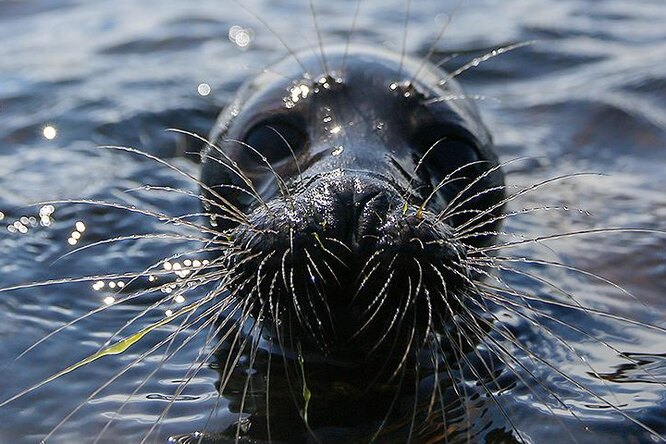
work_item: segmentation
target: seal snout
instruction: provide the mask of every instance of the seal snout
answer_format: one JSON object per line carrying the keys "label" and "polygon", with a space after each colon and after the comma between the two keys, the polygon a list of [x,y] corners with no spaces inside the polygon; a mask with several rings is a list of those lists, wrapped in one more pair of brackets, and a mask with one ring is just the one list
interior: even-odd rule
{"label": "seal snout", "polygon": [[309,181],[306,187],[287,197],[277,198],[255,209],[249,217],[253,227],[239,226],[230,235],[236,247],[228,259],[241,283],[235,290],[246,300],[252,300],[254,315],[263,310],[263,316],[280,319],[286,316],[298,321],[301,338],[309,336],[318,348],[327,353],[337,347],[352,347],[356,350],[373,350],[386,343],[393,344],[407,328],[413,338],[425,335],[436,317],[448,317],[456,302],[452,293],[465,286],[464,248],[454,241],[451,229],[434,215],[422,212],[418,207],[407,203],[403,193],[383,179],[363,174],[340,172]]}

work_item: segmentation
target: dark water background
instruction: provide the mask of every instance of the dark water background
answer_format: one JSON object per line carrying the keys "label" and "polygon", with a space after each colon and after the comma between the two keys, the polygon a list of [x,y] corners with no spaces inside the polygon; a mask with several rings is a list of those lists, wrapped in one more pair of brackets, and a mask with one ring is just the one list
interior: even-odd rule
{"label": "dark water background", "polygon": [[[55,212],[26,205],[53,199],[77,198],[120,202],[174,215],[198,212],[197,200],[179,193],[126,191],[149,183],[196,191],[195,183],[147,158],[97,147],[106,144],[132,146],[167,159],[196,176],[198,167],[185,153],[200,146],[189,137],[163,131],[171,126],[206,134],[218,113],[242,81],[287,53],[278,40],[242,9],[225,0],[191,2],[171,0],[149,1],[1,0],[0,5],[0,281],[2,287],[58,278],[140,270],[191,245],[184,242],[120,242],[55,260],[74,248],[107,238],[139,233],[180,232],[146,216],[95,206],[55,204]],[[490,97],[478,103],[504,160],[520,156],[536,157],[509,170],[508,183],[525,185],[553,176],[583,171],[606,173],[608,177],[583,177],[553,184],[527,196],[512,208],[549,204],[569,206],[571,211],[549,211],[508,221],[506,231],[532,236],[589,228],[627,226],[666,229],[666,4],[663,0],[639,1],[470,0],[464,3],[438,47],[439,54],[462,53],[445,64],[453,69],[487,49],[519,41],[538,40],[536,44],[496,58],[460,76],[467,92]],[[14,363],[20,352],[61,325],[98,307],[118,289],[91,287],[96,281],[29,288],[0,294],[0,391],[3,400],[92,353],[131,318],[155,300],[118,306],[65,330]],[[597,337],[637,359],[632,364],[598,343],[560,326],[558,332],[596,371],[598,375],[545,331],[534,330],[507,316],[522,334],[521,340],[576,380],[662,434],[666,434],[666,336],[643,327],[563,310],[556,316],[589,329]],[[666,236],[618,233],[570,238],[527,247],[512,253],[562,261],[613,280],[637,296],[641,304],[611,286],[560,269],[523,265],[574,293],[583,305],[663,327],[666,310]],[[546,387],[562,396],[578,418],[556,404],[548,410],[518,380],[501,395],[503,406],[527,439],[541,444],[571,439],[561,431],[567,427],[580,442],[649,442],[649,435],[595,398],[540,365],[534,370]],[[0,408],[0,442],[37,442],[93,391],[170,331],[168,326],[120,356],[104,358]],[[103,442],[138,442],[168,402],[186,370],[201,351],[204,339],[198,337],[148,381],[102,438]],[[49,442],[86,442],[91,440],[136,387],[162,359],[159,355],[134,368],[84,406]],[[202,428],[217,399],[218,372],[205,366],[175,403],[157,436],[189,432]],[[317,43],[307,1],[252,1],[244,3],[260,14],[285,41],[297,48]],[[366,0],[362,4],[354,40],[401,48],[405,1]],[[414,0],[406,44],[410,54],[427,53],[454,2]],[[324,42],[341,42],[348,37],[355,1],[315,2]],[[222,430],[234,421],[223,397],[212,428]],[[507,276],[519,287],[538,294],[553,292],[537,283]],[[145,314],[130,332],[164,317],[165,306]],[[228,36],[233,25],[244,28],[235,42]]]}

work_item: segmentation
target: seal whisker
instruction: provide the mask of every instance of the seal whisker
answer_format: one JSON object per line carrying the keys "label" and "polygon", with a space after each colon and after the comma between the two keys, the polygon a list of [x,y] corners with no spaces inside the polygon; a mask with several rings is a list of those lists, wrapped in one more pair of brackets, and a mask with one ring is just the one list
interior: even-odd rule
{"label": "seal whisker", "polygon": [[145,240],[158,241],[170,241],[177,240],[197,242],[208,244],[212,244],[222,248],[229,245],[228,241],[218,241],[213,238],[191,236],[187,235],[170,233],[141,233],[104,239],[84,245],[61,255],[52,263],[54,263],[67,257],[89,249],[113,243],[114,244],[127,241]]}
{"label": "seal whisker", "polygon": [[[410,79],[410,83],[413,83],[419,76],[435,52],[438,45],[442,40],[451,23],[452,20],[459,11],[466,0],[458,0],[450,14],[446,14],[446,18],[433,42],[425,55],[422,59],[417,69]],[[435,65],[439,67],[441,62]]]}
{"label": "seal whisker", "polygon": [[[381,309],[386,299],[386,293],[395,275],[395,270],[391,267],[387,270],[388,274],[385,282],[380,289],[375,297],[371,301],[366,309],[361,313],[361,317],[365,318],[370,312],[371,314],[352,337],[353,338],[365,330]],[[373,311],[373,308],[376,304],[377,306]]]}
{"label": "seal whisker", "polygon": [[[321,258],[321,262],[326,268],[331,276],[332,276],[338,287],[342,287],[342,284],[336,272],[325,258]],[[323,248],[322,249],[322,250],[329,254],[333,256],[327,249]],[[340,264],[346,267],[345,263]]]}
{"label": "seal whisker", "polygon": [[414,398],[409,428],[406,442],[410,443],[415,430],[416,418],[418,408],[419,394],[420,370],[420,366],[418,360],[415,365],[414,374]]}
{"label": "seal whisker", "polygon": [[[374,273],[381,267],[382,263],[378,263],[372,267],[368,273],[366,274],[362,271],[357,278],[357,282],[359,278],[362,281],[358,285],[355,292],[353,297],[349,304],[351,304],[355,302],[358,296],[365,287],[367,283]],[[366,265],[370,265],[370,261],[367,262]]]}
{"label": "seal whisker", "polygon": [[[377,341],[375,346],[369,351],[372,353],[378,349],[380,345],[384,342],[387,336],[391,333],[396,321],[399,321],[397,326],[400,326],[405,315],[410,307],[412,301],[415,301],[421,291],[423,272],[420,262],[414,258],[413,261],[417,267],[418,275],[417,283],[414,287],[412,281],[412,276],[407,276],[408,286],[406,293],[407,297],[402,299],[401,303],[397,305],[394,315],[392,316],[384,334]],[[428,319],[431,320],[431,314],[430,299],[428,294],[426,291],[425,296],[428,303]],[[429,331],[429,327],[424,335],[424,339],[428,337]],[[396,339],[399,337],[396,331]],[[404,306],[401,306],[402,302],[404,302]],[[413,292],[414,297],[411,296]],[[393,346],[395,348],[395,341]]]}
{"label": "seal whisker", "polygon": [[299,183],[303,181],[302,175],[302,171],[294,150],[290,143],[287,140],[282,133],[272,126],[268,125],[267,128],[275,133],[283,142],[289,150],[292,158],[297,169],[298,175],[298,179]]}
{"label": "seal whisker", "polygon": [[468,70],[473,68],[486,61],[495,57],[520,48],[535,44],[536,40],[521,42],[497,48],[479,57],[473,59],[459,68],[450,73],[438,82],[439,86],[443,86],[448,82],[457,77]]}
{"label": "seal whisker", "polygon": [[[463,210],[458,210],[446,216],[445,220],[446,219],[453,220],[451,219],[458,216],[467,215],[472,215],[474,216],[482,214],[485,210],[473,209],[461,209]],[[491,191],[502,191],[508,188],[509,187],[500,187],[502,188],[497,188]]]}
{"label": "seal whisker", "polygon": [[319,50],[319,54],[321,61],[323,72],[325,77],[327,77],[331,74],[325,53],[324,48],[323,38],[321,32],[318,19],[313,0],[308,0],[309,8],[311,15],[312,20],[315,30],[317,38]]}
{"label": "seal whisker", "polygon": [[524,263],[551,266],[574,272],[599,281],[604,284],[606,284],[620,291],[642,305],[647,306],[645,302],[640,300],[638,297],[621,286],[606,278],[600,275],[578,267],[555,261],[542,259],[506,256],[482,256],[480,257],[471,257],[467,259],[471,262],[474,261],[482,264],[486,261],[497,262]]}
{"label": "seal whisker", "polygon": [[[128,211],[128,212],[148,216],[158,221],[168,223],[176,219],[174,217],[166,214],[136,207],[137,206],[128,205],[117,202],[91,199],[63,199],[37,203],[37,205],[50,204],[66,204],[70,205],[75,204],[96,206],[105,207]],[[207,233],[214,237],[220,233],[205,226],[188,221],[179,221],[180,226],[192,229],[199,233]]]}
{"label": "seal whisker", "polygon": [[[319,327],[319,330],[323,338],[327,336],[322,320],[319,315],[319,310],[315,307],[310,290],[313,286],[320,302],[324,308],[330,323],[331,333],[335,336],[335,331],[333,317],[329,305],[325,296],[320,289],[320,286],[315,284],[310,285],[307,282],[304,286],[306,294],[310,307],[315,318],[316,323]],[[315,278],[314,274],[318,272],[312,272],[312,266],[306,263],[306,268],[310,276],[311,281]]]}
{"label": "seal whisker", "polygon": [[[409,305],[410,298],[404,298],[404,305],[398,305],[394,313],[385,329],[384,334],[375,341],[375,345],[369,350],[368,354],[370,355],[376,352],[384,343],[389,335],[392,334],[397,321],[398,321],[398,325],[401,325],[404,314],[407,310]],[[412,278],[408,277],[408,295],[411,294],[411,279]],[[392,351],[396,344],[396,343],[395,340],[392,346]]]}
{"label": "seal whisker", "polygon": [[[460,404],[465,408],[466,436],[466,442],[471,442],[471,417],[469,403],[465,401],[470,398],[469,397],[466,384],[459,384],[463,374],[463,372],[461,360],[457,358],[459,354],[456,348],[451,347],[450,350],[456,357],[457,369],[461,377],[457,378],[453,375],[454,371],[448,360],[444,360],[444,368],[448,376],[452,383],[451,387],[456,395]],[[433,337],[436,346],[441,356],[446,356],[446,350],[438,335],[434,335]],[[450,333],[444,335],[449,341],[453,341]],[[462,394],[460,388],[460,387],[462,387]]]}
{"label": "seal whisker", "polygon": [[[206,144],[206,146],[222,156],[225,160],[212,156],[206,156],[201,152],[202,161],[204,157],[226,168],[243,181],[248,187],[250,195],[254,197],[258,203],[262,204],[267,209],[266,203],[259,193],[257,191],[251,179],[243,171],[235,161],[228,156],[220,146],[207,138],[195,133],[184,130],[172,128],[167,131],[169,131],[186,135],[194,138]],[[244,190],[247,194],[248,190]]]}
{"label": "seal whisker", "polygon": [[[268,439],[268,443],[272,443],[272,438],[270,424],[270,402],[271,380],[271,368],[273,355],[272,353],[273,341],[272,337],[268,339],[268,347],[267,356],[268,354],[267,367],[265,380],[266,390],[265,401],[266,407],[265,411],[266,417],[266,432]],[[274,277],[277,278],[277,273]]]}
{"label": "seal whisker", "polygon": [[[327,299],[322,292],[322,284],[315,282],[315,273],[320,279],[324,286],[328,286],[326,280],[320,271],[307,248],[303,248],[309,263],[305,265],[311,277],[311,281],[328,316],[330,323],[330,327],[334,330],[335,324],[333,320],[333,316]],[[323,261],[331,272],[338,283],[337,277],[331,268]],[[307,289],[311,285],[306,285]]]}
{"label": "seal whisker", "polygon": [[429,104],[442,103],[440,102],[462,101],[471,100],[478,101],[485,101],[489,100],[499,104],[503,101],[499,98],[495,97],[486,95],[474,94],[459,94],[457,95],[449,95],[441,97],[430,99],[425,101],[424,103]]}
{"label": "seal whisker", "polygon": [[[170,346],[181,332],[193,325],[203,320],[204,322],[198,327],[173,351],[165,351],[160,362],[126,398],[120,406],[109,419],[97,435],[92,444],[98,443],[108,429],[119,417],[122,411],[131,400],[159,370],[161,370],[166,362],[174,356],[202,331],[208,327],[214,326],[217,321],[219,315],[232,300],[232,297],[227,297],[206,310],[198,316],[193,321],[189,321],[190,316],[195,312],[193,311],[188,314],[187,318],[183,320],[177,329],[166,338],[158,344],[158,348],[166,344]],[[124,373],[145,359],[148,355],[142,355],[141,359],[137,359],[125,367],[122,372],[117,374],[103,386],[90,395],[86,402],[91,400],[107,386]],[[225,320],[222,325],[213,330],[220,332],[224,326]],[[202,348],[197,357],[197,359],[202,355],[204,348]],[[206,343],[210,340],[210,335]],[[83,402],[80,406],[84,406]],[[237,309],[235,308],[232,313]]]}
{"label": "seal whisker", "polygon": [[[380,368],[373,379],[367,386],[370,387],[375,385],[386,371],[387,367],[391,364],[392,360],[391,358],[395,355],[396,350],[399,346],[399,341],[401,338],[402,326],[407,314],[411,299],[411,295],[409,293],[407,298],[402,298],[402,302],[404,302],[404,307],[399,305],[390,321],[392,327],[395,323],[396,318],[398,323],[395,329],[396,331],[393,335],[393,339],[389,351],[386,353]],[[395,370],[391,372],[391,376],[385,381],[388,383],[392,381],[400,370],[400,367],[404,367],[401,373],[401,379],[406,371],[406,367],[401,366],[399,361]],[[412,347],[413,337],[404,345],[406,354]],[[376,345],[368,353],[373,353],[380,347]],[[388,330],[385,337],[388,337],[389,330]],[[381,338],[382,342],[387,338]],[[413,327],[411,331],[415,331]]]}
{"label": "seal whisker", "polygon": [[[491,214],[491,217],[497,217],[491,212],[503,206],[503,205],[516,199],[524,195],[535,191],[544,186],[574,178],[592,176],[603,176],[599,173],[590,173],[582,172],[580,173],[575,173],[560,175],[543,180],[521,189],[505,198],[488,208],[478,215],[473,217],[469,220],[457,226],[456,231],[463,230],[487,214]],[[480,195],[488,193],[484,190],[464,200],[454,207],[445,209],[440,217],[445,218],[449,212],[454,211],[461,206]]]}
{"label": "seal whisker", "polygon": [[289,287],[293,298],[294,308],[294,312],[296,315],[299,323],[309,331],[317,345],[322,350],[326,350],[325,337],[325,332],[321,330],[321,324],[319,321],[318,315],[308,294],[306,296],[307,302],[309,303],[316,320],[320,328],[320,332],[323,337],[320,337],[307,316],[303,312],[303,308],[301,303],[299,300],[299,292],[297,292],[294,277],[294,270],[292,266],[288,273],[289,279]]}
{"label": "seal whisker", "polygon": [[238,6],[258,21],[279,41],[282,46],[286,49],[290,56],[302,69],[305,74],[308,74],[308,70],[298,55],[274,29],[274,28],[269,25],[267,21],[262,18],[261,16],[250,9],[239,0],[231,0]]}
{"label": "seal whisker", "polygon": [[292,251],[291,248],[287,248],[282,255],[281,260],[281,266],[280,268],[283,285],[285,289],[287,289],[292,290],[289,285],[289,281],[287,278],[287,268],[286,261],[287,257],[290,253]]}
{"label": "seal whisker", "polygon": [[399,399],[400,391],[404,382],[405,374],[407,369],[404,369],[398,373],[400,373],[400,377],[394,395],[381,422],[372,436],[369,441],[371,443],[375,442],[379,436],[379,435],[387,423],[390,415],[392,411],[393,411],[398,400]]}
{"label": "seal whisker", "polygon": [[[213,200],[208,198],[204,195],[200,193],[195,193],[189,190],[188,190],[166,186],[142,185],[144,186],[123,190],[128,193],[139,191],[151,192],[156,191],[160,191],[178,194],[195,198],[205,207],[214,207],[217,203]],[[211,187],[213,189],[231,189],[246,194],[261,203],[264,202],[256,198],[258,197],[250,191],[241,187],[231,184],[221,184]],[[209,213],[192,213],[189,215],[183,215],[173,218],[177,221],[194,215],[201,216],[219,216],[215,213]],[[204,229],[209,227],[201,225]]]}
{"label": "seal whisker", "polygon": [[[576,207],[572,207],[560,205],[545,205],[537,207],[523,208],[517,210],[509,211],[488,219],[486,219],[479,223],[458,231],[455,236],[456,239],[464,239],[466,234],[477,230],[487,225],[502,221],[515,216],[528,215],[545,211],[561,211],[566,212],[570,210],[576,211],[587,216],[592,216],[589,211]],[[451,216],[468,212],[468,210],[461,211],[452,213]],[[481,213],[479,210],[472,210],[472,212]]]}
{"label": "seal whisker", "polygon": [[621,408],[610,402],[577,381],[572,377],[561,370],[544,358],[535,353],[518,341],[513,340],[491,323],[480,319],[483,322],[488,324],[491,329],[511,342],[522,351],[543,364],[556,373],[565,379],[574,386],[590,395],[597,400],[619,414],[624,418],[632,422],[640,427],[644,430],[663,440],[666,438],[646,424],[621,410]]}
{"label": "seal whisker", "polygon": [[279,190],[283,198],[287,199],[291,202],[293,207],[293,198],[290,192],[289,187],[281,176],[277,172],[270,162],[261,152],[251,145],[241,140],[227,138],[222,141],[236,143],[250,150],[258,156],[264,164],[268,167],[275,179]]}
{"label": "seal whisker", "polygon": [[[308,249],[304,247],[303,250],[308,262],[309,262],[308,269],[310,271],[310,275],[313,281],[316,279],[314,275],[316,275],[326,285],[327,283],[325,278],[318,268],[316,263],[313,259]],[[314,270],[314,273],[311,271]]]}
{"label": "seal whisker", "polygon": [[230,184],[219,184],[210,188],[217,189],[228,189],[236,191],[247,195],[251,197],[260,204],[263,205],[266,203],[261,199],[258,199],[253,192],[249,191],[242,187],[236,185]]}
{"label": "seal whisker", "polygon": [[346,70],[347,57],[348,57],[352,37],[356,30],[357,25],[357,21],[359,16],[362,0],[356,0],[356,5],[354,11],[351,25],[349,30],[347,33],[347,37],[345,45],[344,53],[342,57],[341,71],[343,74]]}
{"label": "seal whisker", "polygon": [[[539,302],[551,306],[556,306],[568,309],[577,310],[582,309],[578,305],[556,300],[543,298],[533,295],[515,292],[509,289],[497,287],[485,283],[477,282],[478,285],[491,291],[498,292],[504,292],[511,295],[524,298],[530,301]],[[636,320],[612,313],[590,307],[585,307],[584,310],[588,315],[594,315],[605,318],[623,322],[634,325],[639,326],[662,333],[666,333],[666,328],[661,327],[653,324]],[[494,292],[495,297],[499,299],[507,302],[511,300]]]}
{"label": "seal whisker", "polygon": [[[445,329],[445,333],[450,340],[450,345],[456,350],[458,350],[458,355],[461,360],[464,361],[467,366],[476,379],[483,388],[485,392],[499,409],[502,415],[507,421],[519,440],[524,443],[528,442],[524,438],[519,430],[502,404],[494,393],[487,385],[478,370],[464,353],[462,343],[462,335],[460,331],[455,332],[458,338],[458,343],[451,338],[451,333]],[[462,373],[462,367],[461,369],[461,375]]]}
{"label": "seal whisker", "polygon": [[[427,324],[426,329],[423,335],[423,339],[421,344],[419,345],[418,349],[424,349],[426,345],[429,338],[432,319],[433,319],[433,309],[431,299],[429,293],[424,293],[424,297],[426,302],[427,310]],[[415,292],[414,301],[418,296],[419,292],[417,291]]]}
{"label": "seal whisker", "polygon": [[403,26],[402,39],[400,55],[400,59],[397,77],[399,80],[402,76],[402,73],[404,65],[407,48],[407,43],[409,27],[409,23],[411,18],[411,6],[412,0],[406,0],[405,5],[405,16]]}
{"label": "seal whisker", "polygon": [[[470,233],[463,236],[454,236],[455,241],[461,242],[466,244],[475,239],[476,238],[484,238],[490,236],[497,237],[501,236],[509,238],[524,240],[526,239],[526,236],[520,233],[504,231],[505,230],[487,230],[483,231],[479,231]],[[429,244],[435,243],[433,240]]]}
{"label": "seal whisker", "polygon": [[[495,319],[496,323],[488,322],[474,315],[474,313],[465,307],[463,307],[474,321],[474,325],[468,324],[467,326],[477,331],[477,338],[495,350],[494,357],[498,358],[523,384],[542,404],[554,417],[558,422],[570,436],[573,442],[579,442],[570,430],[541,395],[535,390],[531,386],[511,364],[512,361],[525,372],[532,380],[546,391],[551,396],[573,417],[579,422],[583,423],[582,419],[558,396],[556,392],[546,386],[543,381],[518,359],[514,356],[498,341],[489,335],[486,335],[484,329],[478,324],[477,319],[486,324],[492,324],[494,327],[488,327],[494,330],[498,324],[504,329],[507,335],[513,338],[509,341],[513,344],[518,341],[503,324],[492,313],[491,316]],[[474,299],[470,299],[482,309],[487,308]],[[495,382],[498,392],[501,393],[502,389],[497,382]],[[489,375],[493,374],[492,370],[486,366]],[[474,347],[474,344],[470,343],[470,347]],[[480,359],[483,363],[483,359],[479,356]]]}
{"label": "seal whisker", "polygon": [[544,241],[553,240],[592,234],[623,233],[651,234],[666,235],[666,230],[662,230],[646,228],[624,227],[609,227],[605,228],[598,228],[577,230],[554,234],[534,237],[519,241],[514,241],[502,243],[491,246],[470,249],[472,253],[485,253],[503,250],[507,248],[513,248],[517,246],[529,244],[533,243],[537,244]]}
{"label": "seal whisker", "polygon": [[440,68],[442,68],[445,64],[454,59],[461,56],[461,52],[457,52],[455,53],[451,53],[443,58],[436,62],[433,62],[434,65]]}
{"label": "seal whisker", "polygon": [[[440,357],[436,352],[431,344],[436,344],[436,327],[434,324],[435,320],[431,318],[430,335],[430,343],[429,352],[431,364],[433,368],[432,375],[434,379],[432,386],[432,391],[426,414],[426,417],[430,417],[436,414],[434,410],[436,405],[438,404],[442,415],[442,424],[448,424],[445,404],[444,403],[444,396],[442,390],[443,381],[440,381],[440,371],[439,367],[440,363]],[[444,444],[448,444],[448,437],[446,433],[444,433],[443,440]]]}
{"label": "seal whisker", "polygon": [[333,243],[335,243],[341,246],[349,252],[351,253],[352,251],[350,247],[342,241],[341,240],[329,237],[325,237],[324,239]]}
{"label": "seal whisker", "polygon": [[192,181],[203,189],[207,191],[220,201],[216,206],[230,217],[230,220],[236,220],[240,225],[248,222],[244,213],[225,198],[200,180],[185,171],[170,163],[149,153],[130,147],[110,145],[99,146],[99,148],[124,151],[138,155],[154,161],[174,171],[180,175]]}
{"label": "seal whisker", "polygon": [[[156,428],[160,426],[161,422],[166,418],[169,411],[177,398],[183,391],[189,382],[194,378],[216,351],[216,349],[228,338],[222,337],[207,355],[199,364],[193,363],[187,371],[183,380],[179,385],[167,405],[162,411],[157,419],[146,433],[139,444],[144,444]],[[252,334],[250,334],[244,341],[240,348],[240,350],[233,361],[233,366],[237,365],[243,350]],[[242,323],[251,318],[248,311],[241,316]],[[241,336],[242,328],[238,328],[236,332],[232,348],[237,338]],[[226,380],[225,383],[221,383],[219,391],[223,391],[226,387]],[[260,323],[254,320],[251,332]],[[245,305],[244,309],[248,307]]]}
{"label": "seal whisker", "polygon": [[414,352],[413,343],[415,339],[416,333],[416,312],[417,311],[413,310],[413,317],[411,325],[409,329],[409,337],[403,353],[402,354],[396,368],[393,373],[389,378],[388,381],[392,381],[396,376],[399,371],[405,372],[405,363],[407,362],[410,352]]}

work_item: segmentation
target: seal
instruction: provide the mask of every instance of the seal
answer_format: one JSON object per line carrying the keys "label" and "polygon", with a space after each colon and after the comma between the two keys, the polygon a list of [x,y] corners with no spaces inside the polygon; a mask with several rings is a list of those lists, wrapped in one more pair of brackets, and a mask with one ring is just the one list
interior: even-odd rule
{"label": "seal", "polygon": [[[468,250],[490,244],[499,224],[504,195],[503,175],[489,135],[474,105],[451,76],[429,62],[374,47],[339,47],[324,47],[320,53],[297,52],[244,85],[230,105],[220,115],[202,156],[202,201],[213,225],[230,244],[221,259],[232,278],[224,284],[241,308],[241,317],[281,349],[283,356],[335,369],[338,378],[345,370],[356,369],[347,380],[367,387],[390,381],[416,365],[424,350],[450,351],[446,339],[467,324],[458,319],[467,315],[466,300],[473,284],[467,260]],[[224,356],[235,355],[227,348]]]}

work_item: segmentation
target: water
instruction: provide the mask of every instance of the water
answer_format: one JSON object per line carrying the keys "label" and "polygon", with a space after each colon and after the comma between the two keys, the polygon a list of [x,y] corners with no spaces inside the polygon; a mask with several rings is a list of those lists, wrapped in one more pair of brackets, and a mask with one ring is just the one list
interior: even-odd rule
{"label": "water", "polygon": [[[0,224],[0,283],[4,287],[59,278],[144,270],[153,263],[196,246],[184,241],[145,239],[112,243],[60,258],[75,249],[108,238],[156,232],[184,233],[183,227],[170,226],[144,215],[97,205],[53,204],[55,211],[40,202],[74,198],[116,202],[173,215],[199,212],[197,200],[183,194],[135,189],[147,184],[197,191],[193,181],[147,158],[99,145],[134,146],[169,161],[196,176],[198,141],[164,129],[173,127],[205,134],[240,83],[286,53],[281,43],[255,19],[227,0],[195,2],[122,0],[113,2],[6,0],[0,2]],[[478,103],[503,160],[526,155],[534,159],[508,168],[508,183],[524,185],[572,172],[602,172],[605,177],[587,176],[551,184],[513,204],[514,210],[547,204],[567,206],[570,211],[548,211],[507,221],[505,231],[530,237],[589,228],[621,226],[666,229],[666,110],[666,6],[661,0],[635,1],[469,0],[457,12],[434,58],[459,53],[445,64],[451,70],[492,48],[519,41],[538,40],[535,44],[498,57],[465,73],[460,79],[469,93],[489,97]],[[666,336],[657,330],[562,309],[554,313],[559,320],[583,327],[611,348],[553,321],[541,320],[562,338],[562,342],[506,312],[503,319],[527,346],[558,366],[556,371],[515,350],[524,367],[503,371],[502,405],[525,439],[534,442],[648,442],[649,434],[580,387],[604,397],[628,415],[660,433],[666,434]],[[119,279],[40,286],[3,293],[0,298],[0,354],[3,400],[97,351],[125,323],[155,302],[155,296],[117,306],[67,328],[14,362],[16,356],[50,332],[124,294],[117,282],[146,289],[156,282]],[[666,237],[658,234],[609,233],[563,239],[526,246],[512,254],[560,261],[610,279],[638,297],[640,303],[608,284],[562,269],[525,263],[517,265],[525,272],[537,271],[588,307],[662,326],[666,305]],[[103,358],[32,392],[2,408],[1,442],[38,442],[88,395],[172,331],[166,326],[121,355]],[[147,380],[102,437],[101,442],[138,442],[159,416],[192,362],[201,356],[205,339],[198,336]],[[202,429],[217,402],[219,407],[210,428],[220,432],[235,421],[232,398],[217,399],[218,372],[205,364],[174,404],[156,435],[162,441],[169,435]],[[48,442],[90,442],[137,387],[160,364],[160,354],[130,369],[68,420]],[[283,40],[296,47],[318,45],[307,1],[247,1]],[[406,2],[363,1],[353,40],[401,48]],[[409,53],[426,54],[455,2],[413,1],[406,42]],[[325,43],[344,41],[349,32],[356,2],[315,2]],[[502,276],[523,291],[552,296],[554,288],[505,271]],[[135,332],[189,301],[177,301],[150,311],[125,332]],[[489,401],[483,423],[499,431],[512,429],[497,407]],[[548,390],[559,394],[569,408],[543,398]],[[156,273],[158,285],[175,276]],[[632,355],[633,362],[619,357],[618,351]],[[531,372],[542,384],[529,384]],[[561,375],[567,374],[582,386],[574,385]]]}

